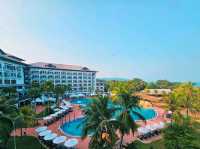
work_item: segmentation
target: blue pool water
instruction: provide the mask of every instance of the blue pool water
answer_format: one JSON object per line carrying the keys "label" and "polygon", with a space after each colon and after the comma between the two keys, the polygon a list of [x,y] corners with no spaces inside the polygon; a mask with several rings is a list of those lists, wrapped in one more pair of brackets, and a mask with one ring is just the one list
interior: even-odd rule
{"label": "blue pool water", "polygon": [[[61,128],[65,133],[69,135],[74,136],[80,137],[82,135],[82,131],[84,124],[84,118],[80,118],[76,119],[72,121],[68,122],[61,126]],[[136,108],[138,109],[133,109],[133,110],[138,112],[147,120],[151,119],[155,117],[156,117],[156,113],[154,109],[148,108],[139,108],[141,109]],[[74,104],[79,104],[83,106],[85,106],[92,102],[90,99],[84,98],[82,99],[74,99],[70,102]],[[135,120],[140,120],[140,118],[136,115],[132,113],[132,118]],[[117,111],[114,115],[115,118],[118,115],[119,111]]]}
{"label": "blue pool water", "polygon": [[91,99],[85,98],[79,98],[77,99],[72,99],[71,102],[73,104],[78,104],[84,106],[85,106],[91,103],[93,101]]}

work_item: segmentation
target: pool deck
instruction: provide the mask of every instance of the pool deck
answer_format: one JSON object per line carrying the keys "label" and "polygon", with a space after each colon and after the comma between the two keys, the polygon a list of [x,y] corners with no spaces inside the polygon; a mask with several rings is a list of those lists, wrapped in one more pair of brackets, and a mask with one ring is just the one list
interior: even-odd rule
{"label": "pool deck", "polygon": [[[68,136],[66,135],[59,129],[62,124],[69,121],[77,118],[83,116],[83,114],[80,108],[76,105],[74,105],[73,108],[73,112],[69,113],[70,114],[65,115],[65,117],[59,120],[48,126],[48,129],[55,133],[56,133],[59,135],[64,135],[68,137],[66,138],[76,138],[74,137]],[[155,107],[153,107],[156,112],[157,112],[157,116],[153,119],[151,120],[147,120],[147,122],[146,123],[139,121],[137,123],[142,126],[149,124],[152,124],[161,122],[165,122],[170,121],[165,118],[164,117],[165,112],[163,109]],[[88,137],[83,140],[81,138],[77,137],[77,138],[79,141],[78,145],[77,146],[78,149],[88,149],[88,145],[89,143],[90,137]],[[23,130],[26,131],[26,135],[35,136],[37,136],[37,133],[35,132],[35,128],[27,128]],[[124,138],[124,142],[127,143],[129,143],[133,141],[137,137],[133,137],[131,133],[130,135],[126,135]],[[43,106],[37,106],[36,109],[37,112],[41,112],[44,108]],[[20,136],[21,132],[20,129],[17,129],[15,133],[18,136]],[[14,135],[14,133],[13,131],[11,135]],[[137,136],[137,132],[136,131],[135,136]],[[40,123],[43,123],[41,120]]]}

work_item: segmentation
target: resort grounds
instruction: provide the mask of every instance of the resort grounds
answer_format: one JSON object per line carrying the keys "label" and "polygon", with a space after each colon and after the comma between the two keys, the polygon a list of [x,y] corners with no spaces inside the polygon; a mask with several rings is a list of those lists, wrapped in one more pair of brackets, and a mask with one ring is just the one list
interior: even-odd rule
{"label": "resort grounds", "polygon": [[[49,125],[48,128],[50,130],[54,133],[58,134],[58,136],[63,136],[63,135],[67,137],[67,139],[74,138],[78,139],[78,143],[77,148],[80,149],[88,149],[88,145],[90,140],[90,137],[88,137],[82,140],[80,137],[75,137],[64,133],[60,128],[61,125],[65,123],[84,116],[84,115],[79,105],[72,105],[72,112],[70,112],[67,114],[62,118]],[[156,124],[157,124],[160,122],[162,122],[167,123],[171,121],[165,117],[166,111],[163,109],[159,107],[150,107],[153,108],[156,112],[157,113],[156,117],[150,120],[147,120],[146,123],[140,121],[136,122],[141,126]],[[27,135],[25,136],[33,136],[37,138],[38,136],[37,131],[36,133],[35,129],[40,126],[35,126],[37,127],[23,129],[23,133]],[[125,136],[124,140],[126,144],[132,143],[135,139],[136,140],[138,135],[136,131],[134,138],[132,134],[128,135]],[[143,141],[141,142],[147,144],[149,143],[160,140],[162,137],[162,135],[160,135],[148,139],[148,140]],[[36,113],[40,113],[45,110],[45,106],[43,105],[37,105],[36,108]],[[17,136],[21,136],[21,129],[16,129],[15,131],[15,135]],[[45,120],[39,120],[39,123],[42,127],[45,123]],[[70,99],[64,99],[64,100],[68,101]],[[14,134],[14,130],[12,133],[12,137]],[[146,106],[149,107],[149,106],[150,105]]]}

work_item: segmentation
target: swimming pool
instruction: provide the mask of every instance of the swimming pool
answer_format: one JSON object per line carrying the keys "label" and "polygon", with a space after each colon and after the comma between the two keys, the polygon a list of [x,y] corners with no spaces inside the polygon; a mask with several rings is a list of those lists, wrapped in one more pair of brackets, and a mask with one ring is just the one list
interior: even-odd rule
{"label": "swimming pool", "polygon": [[[60,127],[63,132],[67,135],[68,135],[76,137],[81,137],[82,135],[82,131],[84,124],[84,117],[81,117],[66,123]],[[157,114],[155,110],[151,108],[136,108],[132,110],[139,112],[146,120],[147,120],[155,118]],[[79,104],[83,106],[85,106],[92,102],[91,99],[84,98],[82,99],[74,99],[70,102],[74,104]],[[132,113],[132,118],[135,120],[140,120],[140,118],[136,115]],[[120,111],[116,111],[116,114],[115,112],[114,117],[118,117],[117,116]]]}

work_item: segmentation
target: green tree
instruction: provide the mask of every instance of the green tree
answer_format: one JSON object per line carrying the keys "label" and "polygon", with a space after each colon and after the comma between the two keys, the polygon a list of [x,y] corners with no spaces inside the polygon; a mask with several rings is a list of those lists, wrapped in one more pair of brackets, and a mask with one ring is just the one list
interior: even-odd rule
{"label": "green tree", "polygon": [[23,106],[25,107],[20,108],[20,116],[22,120],[23,125],[21,125],[25,127],[25,128],[33,126],[35,121],[35,115],[36,115],[34,111],[28,106]]}
{"label": "green tree", "polygon": [[32,87],[28,89],[28,96],[33,99],[38,98],[36,97],[40,97],[41,93],[41,92],[40,88]]}
{"label": "green tree", "polygon": [[[177,94],[174,92],[173,92],[167,96],[165,96],[166,104],[167,102],[167,108],[166,106],[167,110],[168,110],[172,112],[172,116],[175,115],[180,114],[181,109],[180,102],[178,99],[179,98]],[[171,124],[172,126],[173,118],[173,117],[171,117]]]}
{"label": "green tree", "polygon": [[17,95],[17,93],[16,88],[12,87],[5,87],[7,88],[3,88],[1,92],[1,94],[3,94],[5,96],[10,98],[11,97],[15,98]]}
{"label": "green tree", "polygon": [[134,86],[135,90],[135,91],[139,91],[144,90],[147,84],[146,82],[141,79],[137,78],[133,78],[135,79],[131,80]]}
{"label": "green tree", "polygon": [[72,90],[72,85],[68,84],[66,87],[66,91],[69,92],[73,91]]}
{"label": "green tree", "polygon": [[2,141],[0,144],[5,147],[5,144],[6,146],[8,139],[9,141],[11,131],[15,128],[12,127],[15,125],[13,125],[16,119],[18,118],[19,114],[19,113],[15,105],[13,104],[16,102],[14,98],[9,98],[5,96],[4,97],[2,93],[0,96],[0,134],[4,135],[0,137],[0,138]]}
{"label": "green tree", "polygon": [[85,124],[83,128],[83,133],[82,137],[83,139],[88,135],[92,133],[92,136],[89,144],[89,148],[92,149],[101,149],[103,148],[108,149],[112,148],[115,143],[117,139],[116,132],[116,121],[112,119],[113,113],[114,113],[116,109],[114,108],[108,108],[109,101],[108,97],[99,97],[95,99],[94,99],[92,103],[87,107],[84,109],[85,113],[84,122]]}
{"label": "green tree", "polygon": [[134,132],[136,131],[137,127],[136,121],[133,119],[132,114],[134,114],[138,116],[141,120],[145,121],[145,118],[138,112],[133,109],[136,108],[140,109],[139,105],[139,101],[140,99],[136,96],[133,95],[132,92],[126,93],[128,92],[122,92],[118,94],[118,98],[117,103],[118,103],[122,106],[118,117],[117,118],[117,119],[119,123],[119,128],[118,126],[121,136],[120,140],[121,138],[120,146],[122,149],[123,139],[125,134],[129,134],[131,131],[133,136],[134,136]]}
{"label": "green tree", "polygon": [[60,85],[56,85],[54,89],[54,93],[56,94],[57,100],[57,105],[61,104],[60,103],[60,96],[63,96],[67,88],[67,86],[66,85],[62,85],[58,84]]}
{"label": "green tree", "polygon": [[158,88],[162,89],[166,89],[171,88],[172,84],[172,83],[166,80],[160,80],[156,81],[156,84]]}
{"label": "green tree", "polygon": [[49,93],[52,93],[54,89],[54,85],[52,81],[48,81],[44,82],[41,86],[41,88],[42,92],[49,95]]}
{"label": "green tree", "polygon": [[188,117],[190,115],[188,114],[192,111],[198,110],[199,109],[195,109],[195,105],[199,100],[199,93],[197,89],[192,86],[192,83],[185,83],[180,85],[174,90],[174,95],[175,93],[178,98],[177,99],[181,106],[185,108],[186,109],[186,113]]}
{"label": "green tree", "polygon": [[133,83],[128,81],[129,82],[126,82],[122,83],[114,88],[113,93],[114,91],[114,97],[113,95],[114,102],[122,106],[121,107],[119,114],[117,118],[118,122],[118,128],[120,132],[121,136],[120,140],[120,148],[122,148],[123,140],[125,134],[129,134],[131,131],[134,137],[134,132],[136,131],[137,127],[136,123],[132,116],[132,114],[134,114],[138,116],[141,120],[145,121],[145,119],[140,113],[133,109],[140,108],[139,105],[140,98],[134,94],[136,90],[134,87],[135,87]]}
{"label": "green tree", "polygon": [[179,116],[178,116],[172,126],[165,129],[164,133],[164,137],[165,147],[167,149],[196,149],[200,148],[196,145],[195,140],[194,133],[195,133],[194,129],[191,125],[191,122],[188,116],[187,118]]}

